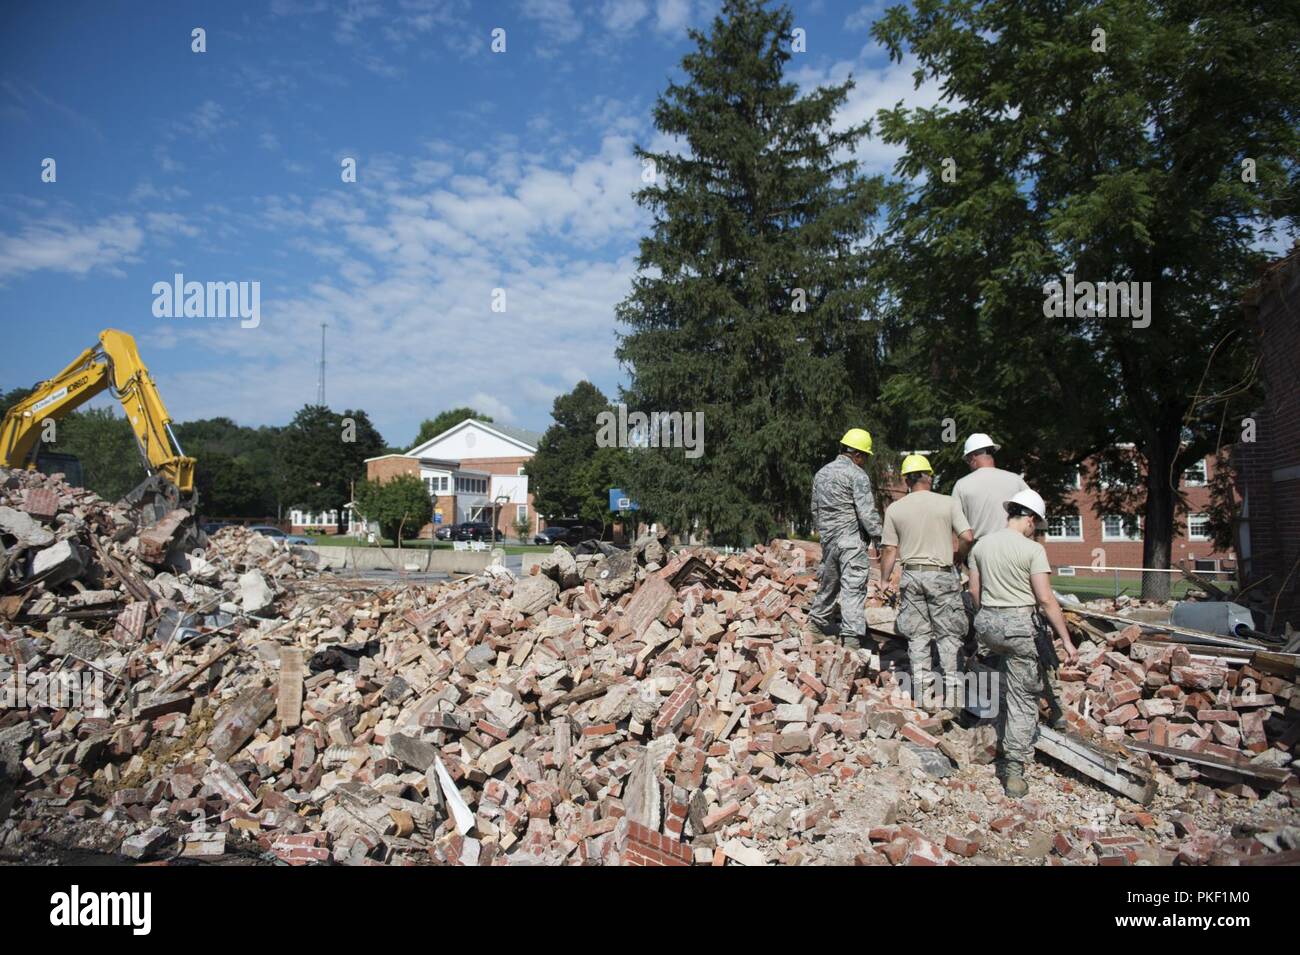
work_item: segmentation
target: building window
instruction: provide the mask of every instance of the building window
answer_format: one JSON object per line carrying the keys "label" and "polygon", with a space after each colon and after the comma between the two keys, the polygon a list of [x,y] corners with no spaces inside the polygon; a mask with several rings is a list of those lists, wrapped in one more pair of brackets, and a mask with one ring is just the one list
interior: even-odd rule
{"label": "building window", "polygon": [[517,476],[526,476],[526,468],[521,466],[517,468]]}
{"label": "building window", "polygon": [[1057,515],[1049,516],[1046,536],[1048,540],[1067,541],[1083,541],[1081,518],[1077,512]]}
{"label": "building window", "polygon": [[1105,461],[1099,462],[1097,470],[1098,474],[1098,483],[1105,488],[1137,486],[1138,480],[1137,470],[1132,460],[1126,460],[1120,463]]}
{"label": "building window", "polygon": [[1183,482],[1188,486],[1204,486],[1207,482],[1207,467],[1205,459],[1201,459],[1200,461],[1188,468],[1183,473]]}
{"label": "building window", "polygon": [[1188,529],[1188,538],[1192,541],[1207,541],[1210,539],[1209,526],[1209,517],[1206,513],[1188,515],[1187,523]]}
{"label": "building window", "polygon": [[517,505],[517,514],[516,521],[524,521],[528,520],[528,510],[527,505]]}
{"label": "building window", "polygon": [[1103,541],[1133,541],[1141,539],[1140,523],[1136,518],[1120,515],[1105,515],[1102,519],[1103,532],[1102,537]]}

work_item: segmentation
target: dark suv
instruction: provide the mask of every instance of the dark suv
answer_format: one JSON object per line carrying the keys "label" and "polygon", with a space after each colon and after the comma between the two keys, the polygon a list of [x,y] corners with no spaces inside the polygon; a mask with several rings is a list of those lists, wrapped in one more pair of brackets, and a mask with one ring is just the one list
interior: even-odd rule
{"label": "dark suv", "polygon": [[[486,522],[477,521],[461,523],[453,529],[452,540],[467,541],[473,540],[477,541],[484,540],[491,541],[493,537],[493,526]],[[498,537],[504,536],[498,533]]]}

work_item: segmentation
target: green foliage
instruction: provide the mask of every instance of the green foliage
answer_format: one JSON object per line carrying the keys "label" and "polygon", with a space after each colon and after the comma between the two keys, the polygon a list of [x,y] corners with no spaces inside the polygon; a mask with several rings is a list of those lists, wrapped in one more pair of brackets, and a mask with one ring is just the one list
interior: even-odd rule
{"label": "green foliage", "polygon": [[0,419],[1,421],[10,408],[29,397],[33,393],[34,389],[29,387],[17,387],[5,392],[0,392]]}
{"label": "green foliage", "polygon": [[[1217,447],[1221,419],[1233,420],[1257,401],[1238,303],[1266,255],[1257,250],[1258,230],[1295,232],[1300,187],[1300,37],[1293,8],[1244,0],[1190,0],[1174,4],[1140,0],[984,2],[929,0],[891,9],[872,29],[895,61],[916,57],[917,75],[943,84],[945,106],[881,112],[881,138],[905,148],[889,206],[887,240],[876,262],[890,367],[882,393],[892,438],[901,445],[938,448],[943,418],[955,419],[958,439],[973,430],[989,431],[1005,446],[998,462],[1025,469],[1031,485],[1059,493],[1080,460],[1126,441],[1136,446],[1143,465],[1144,565],[1167,567],[1182,469]],[[1044,317],[1044,285],[1069,273],[1081,281],[1151,282],[1149,328],[1121,316]],[[948,444],[936,455],[936,467],[951,467],[960,450]],[[1094,28],[1105,29],[1106,52],[1094,52]],[[1255,162],[1257,182],[1243,181],[1245,159]]]}
{"label": "green foliage", "polygon": [[531,529],[531,523],[527,518],[514,521],[512,525],[517,537],[521,543],[527,543]]}
{"label": "green foliage", "polygon": [[410,447],[415,447],[435,437],[467,419],[475,419],[489,423],[493,421],[492,417],[481,413],[469,407],[459,407],[444,411],[432,419],[425,419],[421,424],[417,436]]}
{"label": "green foliage", "polygon": [[537,451],[526,467],[536,509],[549,519],[578,517],[603,523],[608,521],[608,489],[619,484],[628,452],[617,448],[597,448],[597,416],[610,410],[610,405],[602,392],[588,381],[580,381],[571,392],[555,398],[552,413],[553,423],[540,440]]}
{"label": "green foliage", "polygon": [[67,415],[56,423],[56,440],[45,447],[53,451],[74,455],[81,461],[84,486],[109,501],[116,501],[145,479],[147,472],[129,422],[110,408],[88,408]]}
{"label": "green foliage", "polygon": [[352,498],[352,485],[365,479],[365,459],[379,455],[386,445],[363,411],[346,410],[340,414],[322,406],[306,406],[298,412],[283,433],[281,453],[285,475],[285,499],[291,505],[315,512],[339,508]]}
{"label": "green foliage", "polygon": [[277,517],[289,503],[284,497],[285,466],[280,452],[282,428],[265,426],[254,428],[238,425],[230,419],[222,417],[175,424],[173,429],[186,454],[196,458],[196,483],[199,493],[200,512],[206,517]]}
{"label": "green foliage", "polygon": [[378,521],[383,537],[394,540],[414,538],[422,527],[432,519],[432,502],[424,483],[415,475],[403,474],[384,482],[364,480],[356,484],[356,501],[361,512],[368,519]]}
{"label": "green foliage", "polygon": [[199,494],[200,512],[207,516],[223,518],[228,517],[250,518],[274,515],[274,507],[270,504],[266,486],[258,472],[243,459],[227,455],[217,451],[207,450],[197,457],[195,481]]}
{"label": "green foliage", "polygon": [[868,410],[879,380],[876,326],[865,318],[872,301],[867,278],[869,226],[885,193],[880,179],[864,177],[850,156],[868,128],[834,125],[853,81],[800,94],[784,76],[794,22],[788,8],[770,9],[761,0],[728,0],[707,35],[692,31],[696,49],[683,58],[684,80],[670,83],[653,110],[657,129],[684,144],[685,154],[637,150],[641,159],[653,161],[657,179],[638,192],[637,201],[654,214],[653,231],[640,242],[639,273],[617,316],[630,330],[621,340],[617,356],[632,372],[626,399],[631,411],[704,413],[704,455],[688,460],[681,448],[637,451],[625,486],[644,508],[641,516],[681,530],[706,526],[722,544],[762,539],[789,520],[807,520],[812,474],[834,454],[837,440],[847,427],[874,425]]}

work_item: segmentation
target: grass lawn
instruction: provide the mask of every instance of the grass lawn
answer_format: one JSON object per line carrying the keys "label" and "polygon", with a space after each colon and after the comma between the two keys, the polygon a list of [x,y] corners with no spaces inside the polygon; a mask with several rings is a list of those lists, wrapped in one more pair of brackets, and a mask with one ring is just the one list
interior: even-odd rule
{"label": "grass lawn", "polygon": [[[1073,593],[1085,600],[1100,597],[1113,598],[1116,593],[1114,576],[1101,574],[1080,574],[1070,577],[1053,575],[1051,579],[1053,588],[1062,593]],[[1141,579],[1137,577],[1120,577],[1120,592],[1134,598],[1139,597],[1141,592]],[[1174,599],[1183,599],[1193,585],[1188,581],[1180,579],[1172,582],[1170,596]]]}

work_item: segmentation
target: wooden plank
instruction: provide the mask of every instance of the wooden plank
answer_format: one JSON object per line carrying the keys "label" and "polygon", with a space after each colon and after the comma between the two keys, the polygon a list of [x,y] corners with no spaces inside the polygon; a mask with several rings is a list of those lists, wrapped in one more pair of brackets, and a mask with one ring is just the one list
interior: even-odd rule
{"label": "wooden plank", "polygon": [[1214,633],[1175,626],[1171,623],[1158,624],[1091,609],[1073,606],[1062,610],[1085,617],[1110,621],[1126,626],[1136,624],[1145,632],[1151,632],[1173,634],[1184,638],[1182,642],[1189,642],[1251,650],[1263,649],[1267,646],[1260,641],[1225,637]]}
{"label": "wooden plank", "polygon": [[1154,779],[1146,779],[1143,784],[1119,772],[1119,761],[1089,746],[1084,742],[1067,736],[1040,724],[1038,737],[1034,744],[1036,749],[1068,765],[1094,780],[1142,805],[1147,805],[1154,797],[1157,788]]}
{"label": "wooden plank", "polygon": [[253,736],[261,725],[275,711],[275,693],[271,687],[259,687],[245,693],[230,704],[218,715],[207,741],[208,747],[217,759],[227,760],[242,748]]}
{"label": "wooden plank", "polygon": [[1251,665],[1257,669],[1276,675],[1285,677],[1294,681],[1300,674],[1300,655],[1295,654],[1260,650],[1251,657]]}
{"label": "wooden plank", "polygon": [[304,660],[302,650],[296,647],[280,647],[280,673],[277,702],[277,718],[283,730],[291,729],[300,725],[303,699]]}
{"label": "wooden plank", "polygon": [[1289,770],[1278,767],[1257,766],[1244,759],[1234,760],[1189,750],[1162,746],[1139,740],[1125,739],[1123,745],[1136,750],[1177,762],[1185,762],[1239,774],[1278,784],[1284,783],[1292,774]]}

